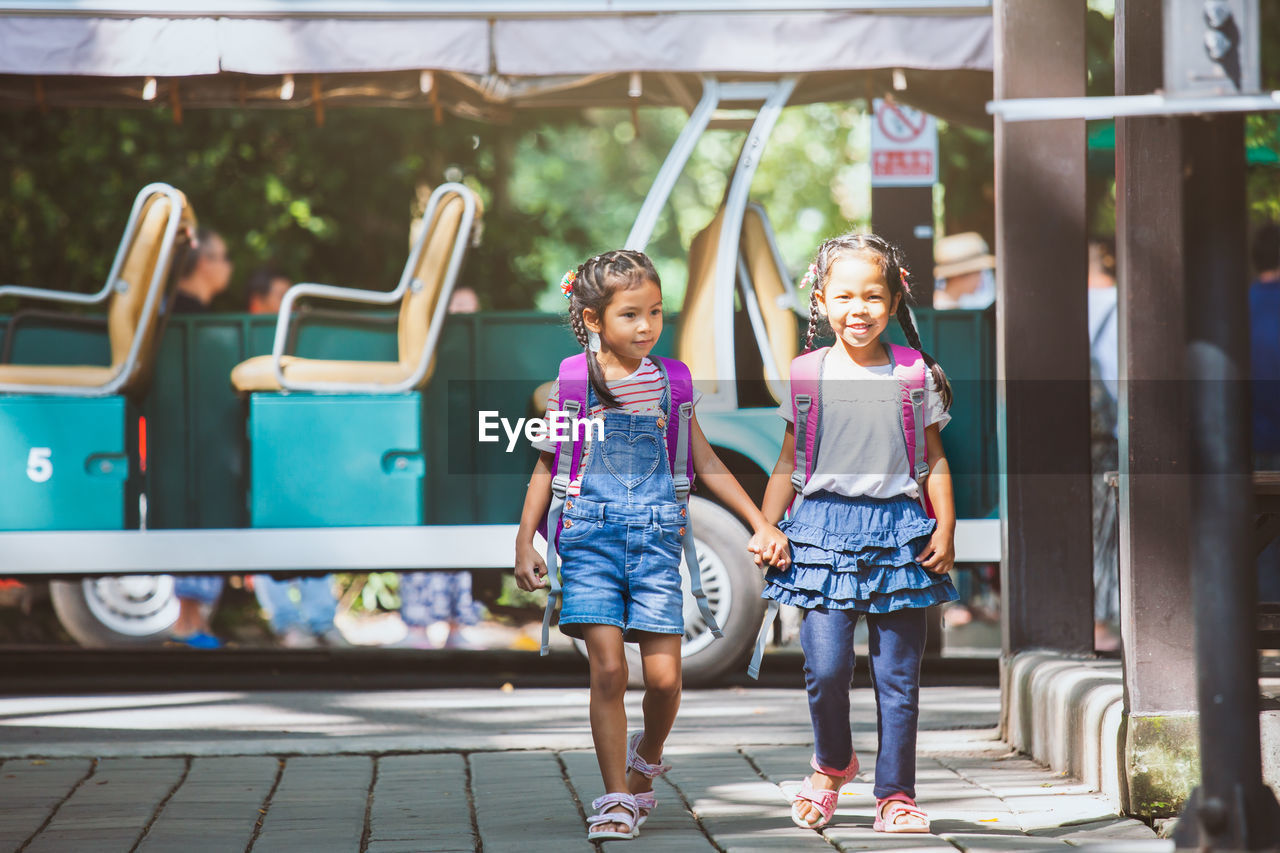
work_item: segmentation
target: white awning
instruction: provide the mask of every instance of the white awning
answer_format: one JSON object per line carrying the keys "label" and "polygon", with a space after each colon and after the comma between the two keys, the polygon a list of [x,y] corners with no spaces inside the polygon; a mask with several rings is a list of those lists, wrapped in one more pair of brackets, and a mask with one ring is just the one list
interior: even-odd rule
{"label": "white awning", "polygon": [[407,20],[355,20],[328,18],[221,18],[217,20],[217,44],[221,71],[257,74],[308,73],[323,74],[427,69],[480,75],[490,71],[490,24],[483,19],[449,18]]}
{"label": "white awning", "polygon": [[321,74],[420,70],[533,77],[641,72],[696,73],[783,73],[857,71],[880,68],[990,71],[993,66],[992,20],[989,15],[926,14],[893,15],[858,12],[735,13],[598,15],[491,19],[450,16],[388,17],[215,17],[4,14],[0,8],[0,74],[181,77],[233,72],[256,74],[310,73]]}
{"label": "white awning", "polygon": [[220,57],[216,18],[131,18],[55,16],[33,17],[15,15],[0,17],[0,73],[34,75],[155,76],[172,77],[215,74],[220,70]]}
{"label": "white awning", "polygon": [[768,74],[903,68],[927,70],[993,70],[993,24],[990,16],[885,15],[845,12],[841,13],[659,15],[498,21],[494,28],[494,53],[499,74],[516,76],[563,75],[638,71],[704,73],[761,73]]}
{"label": "white awning", "polygon": [[[528,0],[486,0],[472,4],[427,0],[374,0],[364,5],[325,0],[236,0],[222,4],[179,4],[153,0],[0,0],[0,106],[135,106],[143,100],[192,108],[231,107],[295,108],[356,105],[428,108],[484,120],[504,120],[520,109],[693,105],[704,74],[729,79],[799,75],[790,103],[845,100],[888,92],[944,118],[989,125],[983,106],[990,98],[994,51],[993,22],[985,0],[738,0],[689,0],[692,12],[673,12],[670,0],[555,0],[553,13]],[[284,74],[311,77],[285,89],[280,80]],[[785,12],[788,2],[805,9]]]}

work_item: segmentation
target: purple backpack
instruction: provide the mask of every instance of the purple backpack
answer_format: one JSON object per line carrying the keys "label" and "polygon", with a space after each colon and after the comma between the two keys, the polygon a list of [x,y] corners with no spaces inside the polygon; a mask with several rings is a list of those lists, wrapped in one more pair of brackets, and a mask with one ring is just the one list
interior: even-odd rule
{"label": "purple backpack", "polygon": [[[682,361],[654,356],[650,358],[662,373],[670,389],[670,407],[665,417],[669,428],[674,416],[678,419],[677,429],[665,429],[667,456],[670,463],[677,502],[686,506],[693,479],[693,456],[690,433],[693,410],[693,388],[689,368]],[[552,496],[547,516],[538,530],[547,540],[546,562],[550,587],[543,620],[541,654],[548,654],[550,622],[562,593],[559,579],[558,544],[560,520],[570,483],[578,476],[583,450],[578,431],[570,428],[571,441],[558,443],[553,464]],[[587,416],[587,402],[589,378],[585,352],[563,359],[558,372],[559,409],[570,419]],[[690,575],[691,587],[703,619],[715,637],[723,637],[703,590],[692,530],[692,516],[688,513],[683,544],[685,561]]]}

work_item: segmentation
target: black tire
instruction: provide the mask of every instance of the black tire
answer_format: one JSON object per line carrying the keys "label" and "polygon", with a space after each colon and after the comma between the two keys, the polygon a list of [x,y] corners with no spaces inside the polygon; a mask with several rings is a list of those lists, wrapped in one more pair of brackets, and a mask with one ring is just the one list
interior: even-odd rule
{"label": "black tire", "polygon": [[162,642],[177,616],[177,604],[171,577],[158,575],[111,578],[87,578],[69,581],[51,581],[49,585],[52,604],[62,626],[81,646],[89,648],[152,645]]}
{"label": "black tire", "polygon": [[[723,633],[723,638],[716,640],[706,631],[692,595],[685,593],[685,615],[686,630],[682,650],[683,684],[688,687],[710,687],[729,674],[745,667],[763,620],[766,604],[760,597],[763,587],[763,576],[746,549],[750,536],[748,529],[728,510],[705,498],[691,497],[690,504],[692,526],[703,570],[703,585]],[[643,687],[642,664],[638,646],[628,643],[625,647],[631,687]],[[576,648],[585,655],[585,644],[575,640]]]}

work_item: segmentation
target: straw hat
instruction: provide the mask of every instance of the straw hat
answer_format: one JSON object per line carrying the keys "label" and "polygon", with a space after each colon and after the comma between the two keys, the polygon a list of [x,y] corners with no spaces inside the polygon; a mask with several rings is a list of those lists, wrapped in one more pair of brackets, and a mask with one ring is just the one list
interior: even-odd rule
{"label": "straw hat", "polygon": [[934,248],[934,278],[943,279],[983,270],[995,268],[995,258],[989,251],[989,246],[978,232],[965,232],[944,237],[937,241]]}

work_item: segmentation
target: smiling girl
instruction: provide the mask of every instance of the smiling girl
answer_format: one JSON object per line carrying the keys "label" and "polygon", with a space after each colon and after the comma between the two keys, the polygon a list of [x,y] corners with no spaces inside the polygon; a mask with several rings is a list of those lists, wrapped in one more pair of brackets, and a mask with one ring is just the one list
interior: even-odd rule
{"label": "smiling girl", "polygon": [[[792,804],[792,820],[800,827],[820,829],[832,819],[840,788],[859,772],[850,732],[850,687],[855,661],[853,639],[859,617],[868,619],[871,679],[876,694],[879,747],[875,767],[876,831],[928,832],[930,822],[914,801],[920,665],[925,643],[925,608],[958,598],[947,573],[953,566],[955,516],[949,470],[940,437],[952,396],[943,370],[922,349],[906,302],[910,283],[900,250],[877,236],[850,234],[823,243],[801,286],[812,285],[807,351],[820,325],[830,325],[835,345],[798,356],[791,368],[792,399],[779,413],[788,421],[781,453],[765,494],[763,513],[773,523],[790,507],[790,517],[779,526],[790,538],[792,565],[781,567],[768,547],[761,555],[776,567],[766,575],[765,598],[802,608],[801,639],[815,744],[813,771]],[[890,346],[882,338],[892,317],[898,321],[911,347]]]}

